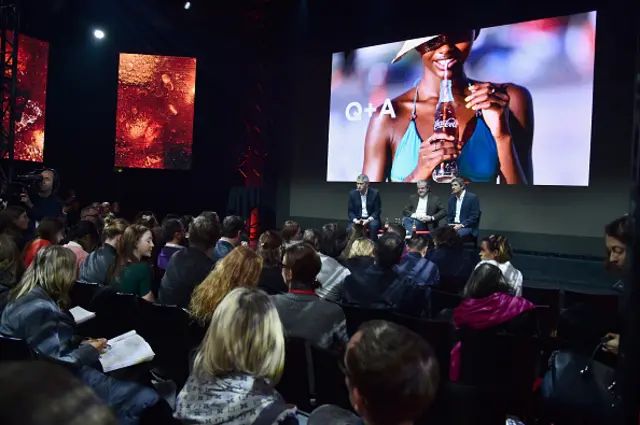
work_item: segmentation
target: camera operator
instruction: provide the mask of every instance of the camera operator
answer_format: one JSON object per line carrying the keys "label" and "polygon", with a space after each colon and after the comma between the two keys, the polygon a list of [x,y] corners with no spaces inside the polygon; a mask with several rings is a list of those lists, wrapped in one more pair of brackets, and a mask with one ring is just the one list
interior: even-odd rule
{"label": "camera operator", "polygon": [[35,228],[36,224],[46,217],[54,217],[59,218],[63,216],[63,203],[56,195],[57,184],[55,171],[50,169],[46,169],[40,172],[42,180],[37,188],[37,192],[30,194],[25,190],[21,195],[20,200],[27,208],[28,215],[31,220],[30,230]]}

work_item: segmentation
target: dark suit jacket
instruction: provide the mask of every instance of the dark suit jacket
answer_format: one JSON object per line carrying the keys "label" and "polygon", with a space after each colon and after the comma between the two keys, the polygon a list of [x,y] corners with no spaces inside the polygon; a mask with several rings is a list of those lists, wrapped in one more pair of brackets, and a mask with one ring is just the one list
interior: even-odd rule
{"label": "dark suit jacket", "polygon": [[[466,190],[464,196],[460,213],[460,224],[467,228],[478,229],[480,218],[480,207],[478,197],[474,194]],[[453,225],[455,219],[457,198],[455,195],[450,195],[448,202],[448,223]]]}
{"label": "dark suit jacket", "polygon": [[[447,216],[447,210],[443,206],[439,198],[431,192],[428,196],[426,214],[434,217],[434,221],[427,223],[427,227],[431,230],[439,225],[438,223]],[[417,194],[414,194],[409,197],[409,201],[406,205],[403,211],[403,216],[409,217],[416,212],[419,199]]]}
{"label": "dark suit jacket", "polygon": [[[378,189],[368,188],[367,197],[367,210],[369,217],[373,217],[376,220],[380,220],[381,208],[381,201]],[[358,190],[355,189],[349,192],[348,212],[349,220],[352,221],[355,219],[361,219],[362,211],[362,204],[361,195]]]}

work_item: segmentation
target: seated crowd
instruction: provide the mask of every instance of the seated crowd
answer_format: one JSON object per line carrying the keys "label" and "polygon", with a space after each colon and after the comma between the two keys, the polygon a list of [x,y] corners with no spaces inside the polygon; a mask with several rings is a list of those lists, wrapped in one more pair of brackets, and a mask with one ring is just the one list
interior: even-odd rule
{"label": "seated crowd", "polygon": [[[138,296],[143,303],[156,303],[186,310],[193,323],[205,330],[192,347],[190,374],[185,382],[178,382],[177,396],[167,404],[175,407],[165,420],[207,424],[296,424],[306,420],[314,424],[395,425],[423,421],[443,384],[464,381],[464,342],[457,331],[468,329],[536,338],[541,336],[535,304],[523,298],[523,275],[511,262],[513,251],[506,237],[494,234],[482,240],[479,258],[465,250],[459,234],[449,226],[434,229],[429,237],[415,233],[405,243],[405,229],[391,224],[377,240],[367,239],[362,225],[354,224],[347,230],[334,222],[317,229],[303,229],[295,222],[287,221],[281,231],[269,230],[261,235],[254,250],[245,240],[246,222],[236,215],[220,219],[215,212],[205,212],[196,217],[169,214],[161,223],[152,212],[142,212],[130,223],[98,209],[68,229],[60,219],[48,216],[40,221],[34,233],[29,233],[29,220],[19,207],[10,207],[0,213],[0,335],[23,340],[43,358],[54,360],[45,364],[34,363],[34,369],[59,381],[61,388],[92,388],[95,398],[78,389],[76,401],[89,400],[96,413],[80,422],[81,412],[70,408],[66,423],[109,424],[135,424],[145,420],[147,410],[164,401],[150,383],[133,382],[120,375],[103,373],[98,357],[109,347],[102,335],[82,335],[70,312],[73,285],[98,284],[106,290]],[[277,387],[286,367],[288,338],[298,338],[331,354],[343,370],[351,406],[320,406],[307,417],[280,394]],[[443,321],[451,325],[449,376],[443,375],[431,341],[393,320]],[[47,403],[63,397],[52,393],[33,394],[25,385],[9,390],[6,383],[26,366],[14,363],[0,364],[0,410],[11,409],[4,397],[13,397],[16,403]],[[629,242],[628,219],[607,227],[610,262],[622,270],[621,252]],[[390,312],[389,319],[365,321],[355,332],[348,332],[349,310]],[[437,308],[436,298],[445,293],[458,301],[447,308]],[[32,417],[22,417],[21,423],[38,423],[35,410]],[[618,339],[615,333],[608,347],[616,353]]]}

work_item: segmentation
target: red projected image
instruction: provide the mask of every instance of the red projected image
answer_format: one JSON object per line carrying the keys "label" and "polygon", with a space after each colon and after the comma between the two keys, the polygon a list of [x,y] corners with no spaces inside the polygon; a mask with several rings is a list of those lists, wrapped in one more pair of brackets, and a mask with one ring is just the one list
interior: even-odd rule
{"label": "red projected image", "polygon": [[[26,36],[20,35],[18,42],[18,53],[16,99],[16,112],[14,158],[18,160],[33,162],[43,162],[46,98],[49,44],[45,42]],[[4,125],[8,127],[8,114],[5,118]],[[8,31],[8,39],[12,41],[13,35]],[[7,51],[7,58],[10,57],[11,51]]]}
{"label": "red projected image", "polygon": [[166,169],[189,169],[191,163],[194,110],[196,67],[196,58],[191,58],[133,54],[121,54],[119,66],[115,163],[115,167]]}

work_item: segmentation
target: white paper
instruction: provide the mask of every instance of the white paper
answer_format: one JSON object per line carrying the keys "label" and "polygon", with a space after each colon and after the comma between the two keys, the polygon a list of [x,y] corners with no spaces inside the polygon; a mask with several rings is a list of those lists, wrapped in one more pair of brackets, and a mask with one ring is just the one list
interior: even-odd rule
{"label": "white paper", "polygon": [[95,313],[84,309],[81,307],[77,306],[69,310],[69,311],[73,317],[76,324],[81,324],[96,317]]}
{"label": "white paper", "polygon": [[145,362],[150,361],[154,358],[155,354],[147,342],[133,330],[124,334],[114,338],[108,341],[108,347],[106,351],[101,354],[100,359],[103,369],[105,373]]}

